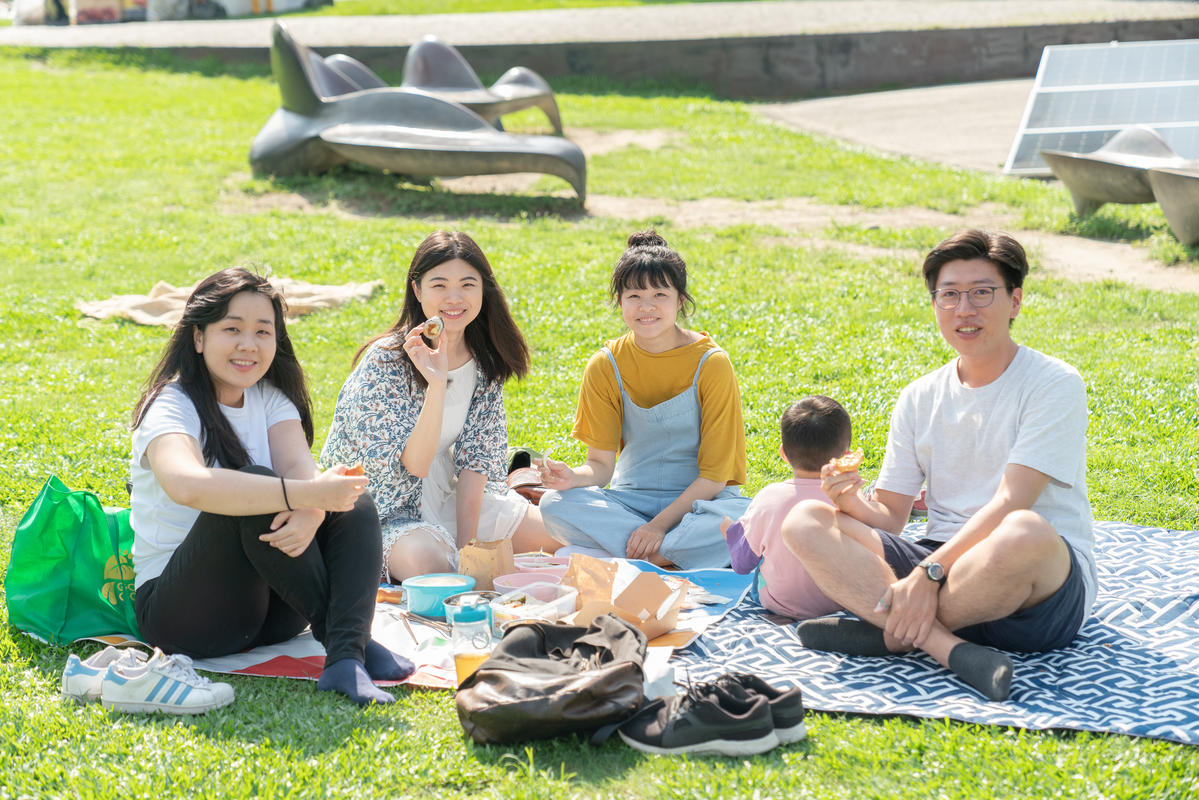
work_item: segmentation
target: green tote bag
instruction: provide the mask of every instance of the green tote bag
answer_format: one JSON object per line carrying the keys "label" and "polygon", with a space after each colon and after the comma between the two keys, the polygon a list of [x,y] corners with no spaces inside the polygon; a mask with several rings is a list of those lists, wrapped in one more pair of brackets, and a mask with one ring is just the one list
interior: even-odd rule
{"label": "green tote bag", "polygon": [[52,644],[61,644],[85,637],[116,633],[138,636],[133,601],[132,532],[128,509],[105,509],[93,492],[69,490],[57,477],[51,475],[16,529],[5,585],[9,620],[12,625]]}

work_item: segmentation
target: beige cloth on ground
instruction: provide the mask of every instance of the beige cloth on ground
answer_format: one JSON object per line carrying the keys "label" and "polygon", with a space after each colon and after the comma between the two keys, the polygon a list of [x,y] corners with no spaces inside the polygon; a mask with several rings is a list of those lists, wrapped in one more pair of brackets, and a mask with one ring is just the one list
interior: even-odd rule
{"label": "beige cloth on ground", "polygon": [[[173,327],[181,317],[186,300],[194,287],[181,288],[159,281],[147,295],[118,295],[105,300],[92,302],[78,301],[74,307],[86,316],[102,319],[113,317],[127,319],[142,325]],[[380,280],[339,285],[317,285],[287,278],[270,278],[271,284],[281,291],[286,301],[288,322],[312,312],[342,305],[352,300],[366,300],[384,283]]]}

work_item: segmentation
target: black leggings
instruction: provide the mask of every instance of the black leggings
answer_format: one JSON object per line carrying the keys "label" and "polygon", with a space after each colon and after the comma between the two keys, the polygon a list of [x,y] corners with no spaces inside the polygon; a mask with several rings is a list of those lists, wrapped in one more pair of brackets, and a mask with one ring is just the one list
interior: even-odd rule
{"label": "black leggings", "polygon": [[[325,646],[327,665],[348,657],[362,662],[370,633],[382,560],[380,524],[373,499],[365,492],[350,512],[329,512],[308,548],[295,559],[259,539],[276,515],[268,514],[239,517],[202,512],[159,576],[142,584],[136,592],[135,607],[141,638],[164,650],[200,658],[221,656],[288,640],[311,625],[315,638]],[[274,475],[264,467],[250,466],[244,471]]]}

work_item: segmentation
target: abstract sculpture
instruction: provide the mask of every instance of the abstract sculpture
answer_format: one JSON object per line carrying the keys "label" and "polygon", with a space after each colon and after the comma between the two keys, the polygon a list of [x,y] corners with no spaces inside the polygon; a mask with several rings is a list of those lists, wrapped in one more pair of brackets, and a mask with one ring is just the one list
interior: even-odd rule
{"label": "abstract sculpture", "polygon": [[586,197],[586,167],[584,153],[571,141],[555,136],[509,134],[496,129],[487,120],[462,105],[430,93],[402,87],[365,88],[293,38],[282,23],[274,23],[270,63],[281,94],[281,104],[254,139],[249,156],[255,171],[279,175],[323,172],[347,160],[398,173],[425,177],[528,172],[556,175],[569,182],[581,201]]}
{"label": "abstract sculpture", "polygon": [[1199,244],[1199,169],[1151,168],[1148,172],[1148,179],[1154,195],[1160,206],[1172,231],[1178,240],[1189,247]]}
{"label": "abstract sculpture", "polygon": [[1040,155],[1071,193],[1077,213],[1081,216],[1091,213],[1107,202],[1133,204],[1154,202],[1155,198],[1147,173],[1150,168],[1182,168],[1196,166],[1199,162],[1184,160],[1152,129],[1146,126],[1134,126],[1121,131],[1098,150],[1088,153],[1076,153],[1052,150],[1041,150]]}
{"label": "abstract sculpture", "polygon": [[[429,34],[408,49],[403,70],[402,87],[423,92],[464,105],[502,130],[501,116],[531,107],[539,107],[544,111],[557,134],[563,133],[559,111],[551,87],[539,74],[523,66],[512,67],[490,87],[484,87],[471,66],[456,48]],[[333,54],[324,59],[327,64],[340,72],[361,88],[382,88],[388,85],[377,74],[353,57],[343,54]]]}

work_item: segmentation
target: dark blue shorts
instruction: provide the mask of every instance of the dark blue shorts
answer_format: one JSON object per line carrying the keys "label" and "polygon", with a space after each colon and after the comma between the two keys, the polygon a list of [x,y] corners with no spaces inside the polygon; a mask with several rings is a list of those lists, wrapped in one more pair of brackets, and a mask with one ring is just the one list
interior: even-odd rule
{"label": "dark blue shorts", "polygon": [[[1038,604],[1001,619],[968,626],[953,633],[968,641],[1010,651],[1041,652],[1062,648],[1072,641],[1085,619],[1085,587],[1076,555],[1067,542],[1071,565],[1067,579],[1056,592]],[[886,561],[898,578],[906,577],[920,562],[944,543],[926,539],[913,542],[879,529]]]}

